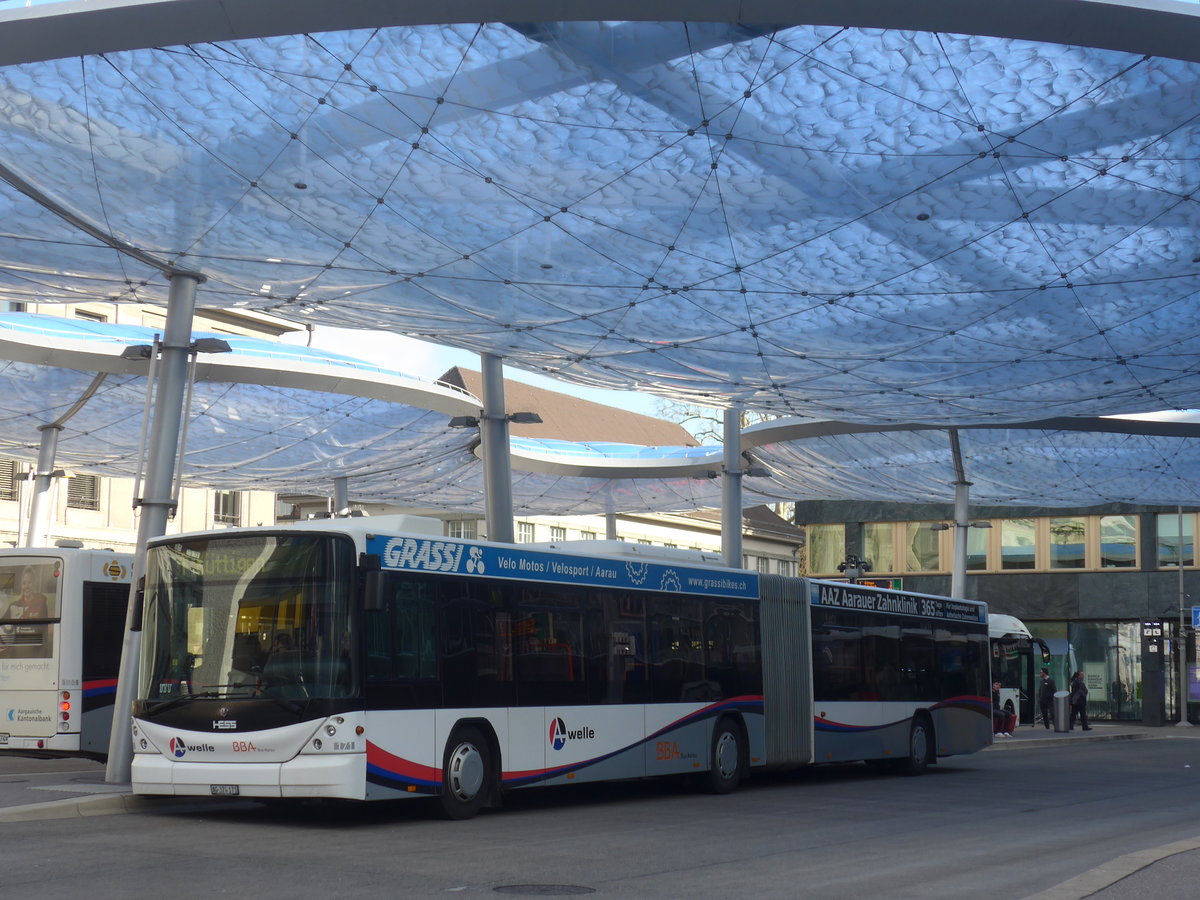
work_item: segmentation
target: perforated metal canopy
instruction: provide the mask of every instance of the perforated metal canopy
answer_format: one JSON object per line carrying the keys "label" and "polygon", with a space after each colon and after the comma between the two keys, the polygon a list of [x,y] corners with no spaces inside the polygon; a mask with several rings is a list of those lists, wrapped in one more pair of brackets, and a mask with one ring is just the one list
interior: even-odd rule
{"label": "perforated metal canopy", "polygon": [[[846,3],[846,20],[887,29],[801,23],[834,17],[821,3],[714,4],[706,18],[739,8],[743,23],[605,21],[612,4],[581,4],[596,21],[528,22],[540,4],[490,4],[503,23],[396,25],[395,4],[345,3],[342,21],[362,28],[191,43],[339,20],[329,4],[303,4],[270,20],[263,1],[227,13],[223,33],[209,3],[147,4],[156,46],[0,68],[0,300],[165,300],[160,266],[202,271],[199,305],[259,309],[299,320],[401,331],[589,384],[636,388],[717,406],[738,402],[769,413],[866,422],[991,423],[1200,406],[1200,240],[1200,82],[1197,63],[1143,53],[1146,44],[1185,56],[1195,6],[1051,2],[1096,49],[1020,38],[897,29],[906,15],[892,4]],[[953,3],[907,13],[921,29],[983,17],[993,33],[1060,36],[1023,2],[984,17],[985,4]],[[480,18],[483,4],[450,3],[446,13]],[[178,12],[176,41],[162,41],[171,6]],[[0,13],[28,25],[38,9]],[[127,43],[139,37],[136,17],[125,15]],[[15,42],[0,46],[0,60],[20,57]],[[649,2],[638,15],[684,8]]]}
{"label": "perforated metal canopy", "polygon": [[[331,495],[336,478],[345,478],[347,493],[354,500],[454,512],[484,513],[485,495],[476,431],[450,427],[450,416],[478,414],[481,401],[456,387],[420,380],[342,355],[237,335],[196,335],[226,340],[233,352],[198,356],[195,392],[190,410],[182,472],[188,485],[225,489],[260,489],[292,494]],[[98,372],[107,374],[97,389],[61,426],[56,459],[65,468],[111,476],[133,477],[138,473],[148,361],[121,357],[124,348],[152,343],[156,334],[147,328],[25,314],[0,314],[0,453],[34,463],[39,457],[39,429],[61,419],[87,392]],[[513,510],[522,514],[570,514],[680,511],[720,505],[720,487],[699,464],[720,468],[720,448],[653,448],[616,444],[598,446],[514,440]]]}

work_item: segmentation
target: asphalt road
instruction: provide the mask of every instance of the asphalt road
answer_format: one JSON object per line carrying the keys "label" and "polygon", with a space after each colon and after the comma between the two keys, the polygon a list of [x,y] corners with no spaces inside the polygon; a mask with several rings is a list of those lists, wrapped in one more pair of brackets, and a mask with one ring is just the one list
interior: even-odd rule
{"label": "asphalt road", "polygon": [[[808,897],[958,898],[986,893],[1007,898],[1029,897],[1122,855],[1200,835],[1200,739],[1105,742],[985,753],[945,761],[923,777],[880,776],[861,766],[821,768],[755,779],[732,796],[716,797],[693,793],[685,784],[663,782],[550,789],[513,794],[505,808],[466,822],[439,822],[420,801],[383,805],[260,806],[243,802],[224,807],[0,824],[3,863],[0,896],[54,898],[166,895],[174,899],[217,895],[259,898],[290,897],[563,896],[588,893],[641,898]],[[1191,853],[1154,865],[1187,866]],[[1196,883],[1184,868],[1177,879],[1181,886]],[[1102,897],[1125,897],[1118,882]]]}

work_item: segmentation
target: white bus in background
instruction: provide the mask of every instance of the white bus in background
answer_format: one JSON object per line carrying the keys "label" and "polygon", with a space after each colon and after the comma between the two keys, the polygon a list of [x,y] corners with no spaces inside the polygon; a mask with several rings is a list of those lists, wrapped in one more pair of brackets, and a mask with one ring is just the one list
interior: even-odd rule
{"label": "white bus in background", "polygon": [[0,550],[0,751],[47,751],[102,756],[107,752],[130,586],[132,555],[68,545],[51,548],[7,548]]}
{"label": "white bus in background", "polygon": [[649,547],[507,545],[443,538],[437,521],[388,518],[325,519],[282,527],[233,529],[156,539],[150,543],[143,610],[143,657],[133,720],[132,790],[138,794],[358,799],[433,798],[448,818],[466,818],[514,788],[687,774],[711,792],[730,792],[750,770],[865,760],[885,769],[917,774],[943,756],[975,752],[992,741],[986,607],[981,603],[718,567]]}
{"label": "white bus in background", "polygon": [[1033,637],[1022,621],[1010,615],[991,613],[988,617],[989,642],[991,647],[992,680],[1000,682],[1000,700],[1002,708],[1017,714],[1019,724],[1034,724],[1039,671],[1041,667],[1048,664],[1050,657],[1049,649],[1042,639]]}

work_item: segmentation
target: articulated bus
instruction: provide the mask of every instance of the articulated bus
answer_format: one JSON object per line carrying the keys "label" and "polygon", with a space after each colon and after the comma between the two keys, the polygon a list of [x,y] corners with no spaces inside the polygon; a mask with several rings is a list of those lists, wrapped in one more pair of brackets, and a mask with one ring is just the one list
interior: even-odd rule
{"label": "articulated bus", "polygon": [[107,754],[131,581],[131,555],[62,545],[54,548],[0,549],[0,751],[48,751],[99,756]]}
{"label": "articulated bus", "polygon": [[728,793],[752,770],[865,760],[883,769],[917,774],[942,756],[974,752],[992,742],[985,604],[859,586],[753,573],[664,555],[694,552],[606,542],[507,545],[443,538],[437,521],[383,517],[312,521],[284,527],[235,529],[158,539],[150,544],[144,598],[141,674],[133,714],[132,788],[136,794],[373,799],[431,796],[446,818],[466,818],[518,787],[689,774],[709,792]]}
{"label": "articulated bus", "polygon": [[1022,621],[1010,615],[993,613],[988,616],[989,638],[992,653],[991,665],[993,681],[1000,681],[1000,701],[1003,708],[1017,715],[1019,723],[1033,725],[1036,713],[1034,699],[1037,693],[1036,672],[1050,660],[1049,649],[1043,640],[1033,637]]}

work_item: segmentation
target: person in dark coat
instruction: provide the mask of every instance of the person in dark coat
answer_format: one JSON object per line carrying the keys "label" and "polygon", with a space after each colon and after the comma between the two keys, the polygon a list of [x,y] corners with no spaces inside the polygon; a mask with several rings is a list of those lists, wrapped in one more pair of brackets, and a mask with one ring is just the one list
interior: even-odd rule
{"label": "person in dark coat", "polygon": [[1041,684],[1039,688],[1038,699],[1044,725],[1047,730],[1051,728],[1054,721],[1054,695],[1057,690],[1056,683],[1050,675],[1047,667],[1041,667]]}
{"label": "person in dark coat", "polygon": [[1086,708],[1088,692],[1083,672],[1078,670],[1071,679],[1069,701],[1070,705],[1069,730],[1073,730],[1077,716],[1084,731],[1091,730],[1088,722]]}

